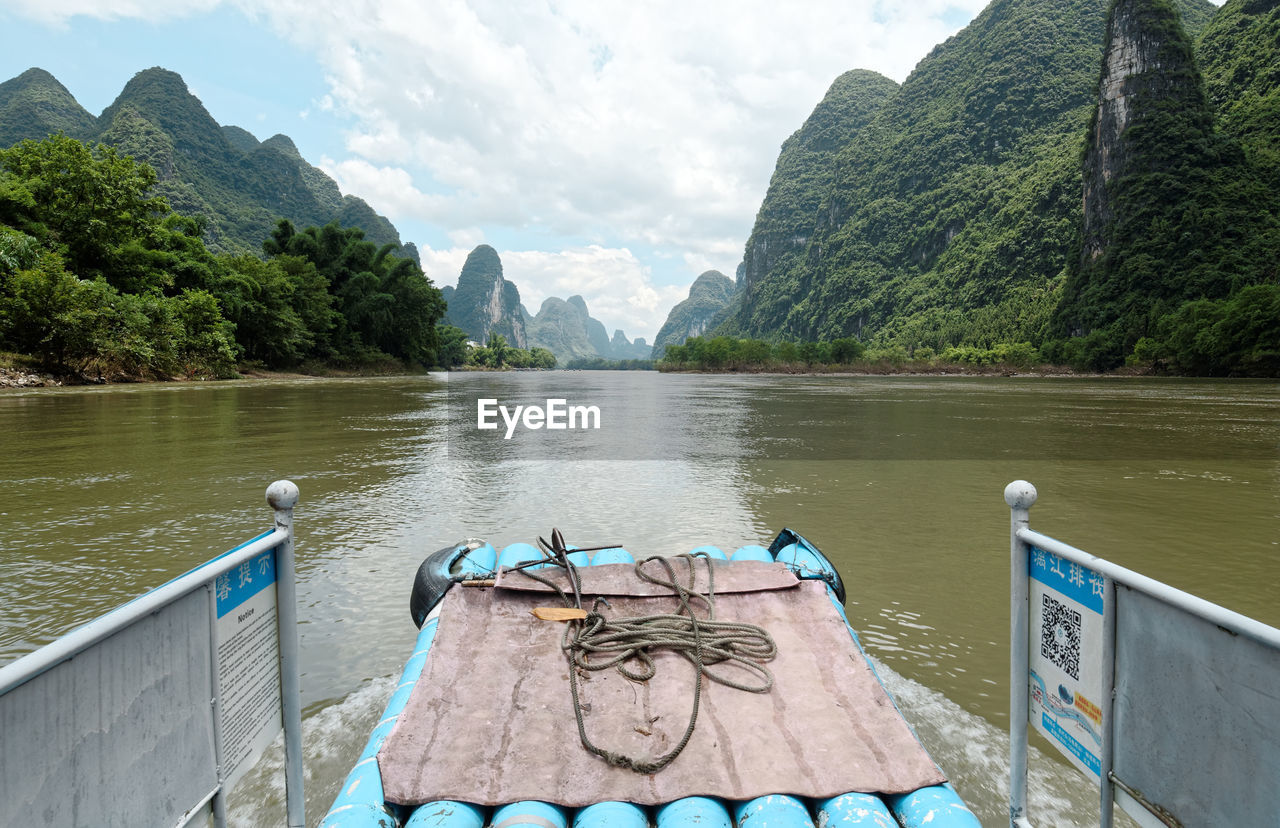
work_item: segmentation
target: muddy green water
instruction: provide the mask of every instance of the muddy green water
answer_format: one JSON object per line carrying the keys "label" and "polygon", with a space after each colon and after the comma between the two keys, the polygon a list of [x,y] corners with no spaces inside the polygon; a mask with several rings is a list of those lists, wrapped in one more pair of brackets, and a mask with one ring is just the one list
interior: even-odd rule
{"label": "muddy green water", "polygon": [[[745,377],[559,372],[520,374],[0,391],[0,663],[5,663],[270,526],[262,492],[277,477],[296,481],[303,695],[306,708],[309,824],[318,823],[378,715],[415,635],[406,607],[413,574],[425,553],[470,535],[499,545],[547,534],[554,525],[578,545],[621,544],[639,555],[767,542],[787,525],[819,545],[845,574],[850,620],[928,746],[987,825],[1007,821],[1008,512],[1000,494],[1010,479],[1027,478],[1040,489],[1032,527],[1272,625],[1280,625],[1280,387],[1275,383],[1132,379]],[[476,429],[476,398],[510,406],[559,399],[600,408],[601,429],[528,430]],[[1058,761],[1034,755],[1033,806],[1053,824],[1092,824],[1092,793]],[[232,797],[233,820],[247,825],[279,821],[278,756],[271,754]]]}

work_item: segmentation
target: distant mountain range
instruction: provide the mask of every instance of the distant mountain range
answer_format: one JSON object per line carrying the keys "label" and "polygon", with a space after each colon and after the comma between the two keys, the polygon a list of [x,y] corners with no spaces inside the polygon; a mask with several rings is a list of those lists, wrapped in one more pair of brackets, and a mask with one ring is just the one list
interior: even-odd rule
{"label": "distant mountain range", "polygon": [[504,278],[500,256],[490,245],[480,245],[470,253],[463,267],[456,287],[447,286],[441,289],[448,306],[445,322],[463,329],[472,340],[484,344],[494,334],[502,335],[508,343],[520,348],[543,347],[554,353],[560,367],[574,359],[603,358],[613,360],[649,358],[651,348],[642,337],[630,342],[622,330],[616,330],[611,339],[602,323],[590,316],[584,299],[577,295],[565,300],[554,297],[546,298],[536,315],[530,315],[522,303],[517,286]]}
{"label": "distant mountain range", "polygon": [[205,241],[213,251],[246,251],[261,254],[261,245],[280,218],[287,218],[300,228],[337,221],[344,227],[358,227],[376,244],[396,243],[401,255],[420,260],[413,244],[402,245],[397,229],[360,198],[342,195],[335,181],[304,160],[289,137],[277,134],[261,142],[243,127],[218,125],[177,73],[156,67],[135,74],[112,104],[96,117],[86,111],[55,77],[35,67],[0,85],[0,146],[7,147],[25,139],[42,140],[55,131],[83,141],[104,143],[153,167],[158,175],[157,195],[165,196],[176,212],[205,219]]}
{"label": "distant mountain range", "polygon": [[[82,141],[104,143],[155,168],[159,181],[156,189],[178,213],[205,218],[205,241],[213,251],[245,251],[261,254],[261,245],[280,218],[288,218],[296,227],[321,226],[335,220],[345,227],[359,227],[374,244],[396,243],[401,254],[420,262],[415,245],[402,243],[395,227],[356,196],[343,196],[328,174],[304,161],[290,138],[278,134],[261,141],[242,127],[217,124],[176,73],[158,67],[138,72],[112,104],[97,117],[86,111],[54,76],[35,67],[0,85],[0,146],[7,147],[25,139],[41,140],[58,131]],[[554,353],[561,365],[574,358],[647,359],[652,350],[642,337],[631,343],[620,329],[610,337],[602,323],[590,316],[582,296],[546,299],[535,317],[522,306],[516,286],[503,278],[501,262],[495,249],[481,244],[468,257],[456,287],[441,289],[449,307],[447,320],[481,343],[496,332],[518,347],[543,346]]]}

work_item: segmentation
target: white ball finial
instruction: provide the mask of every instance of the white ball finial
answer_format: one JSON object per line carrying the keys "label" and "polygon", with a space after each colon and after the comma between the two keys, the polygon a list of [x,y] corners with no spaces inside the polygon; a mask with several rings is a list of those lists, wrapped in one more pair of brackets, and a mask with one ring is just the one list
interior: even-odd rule
{"label": "white ball finial", "polygon": [[1004,491],[1004,499],[1011,508],[1028,509],[1037,501],[1037,491],[1032,484],[1024,480],[1015,480],[1007,485]]}
{"label": "white ball finial", "polygon": [[299,489],[294,483],[288,480],[279,480],[271,484],[266,491],[266,500],[271,507],[276,510],[292,509],[296,504],[299,498]]}

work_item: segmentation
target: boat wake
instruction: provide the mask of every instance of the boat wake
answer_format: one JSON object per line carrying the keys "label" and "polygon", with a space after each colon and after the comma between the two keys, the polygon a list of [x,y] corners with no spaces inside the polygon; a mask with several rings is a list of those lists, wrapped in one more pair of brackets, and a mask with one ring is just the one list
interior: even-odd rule
{"label": "boat wake", "polygon": [[[362,750],[395,688],[396,676],[387,676],[372,680],[338,702],[324,706],[317,705],[303,715],[304,780],[308,823],[313,825],[327,812],[353,764]],[[282,737],[278,737],[258,763],[229,795],[228,824],[231,828],[258,828],[262,825],[285,825],[284,751]]]}
{"label": "boat wake", "polygon": [[[970,713],[940,693],[893,671],[875,658],[869,657],[883,683],[936,762],[945,770],[957,791],[984,825],[1005,825],[1009,819],[1009,733],[979,716]],[[1098,789],[1077,770],[1030,745],[1028,752],[1028,815],[1032,824],[1082,828],[1098,825]],[[1117,808],[1115,822],[1116,826],[1134,826],[1133,822]]]}

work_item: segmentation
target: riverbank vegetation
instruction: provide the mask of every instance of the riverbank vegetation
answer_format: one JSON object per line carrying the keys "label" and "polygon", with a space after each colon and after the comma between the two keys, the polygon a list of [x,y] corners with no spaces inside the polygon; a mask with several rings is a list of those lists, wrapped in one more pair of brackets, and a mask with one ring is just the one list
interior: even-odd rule
{"label": "riverbank vegetation", "polygon": [[36,369],[58,375],[113,380],[236,376],[238,369],[382,371],[437,364],[437,323],[444,313],[444,300],[413,260],[396,257],[394,245],[378,246],[364,239],[362,230],[330,225],[299,230],[282,220],[263,245],[265,257],[212,253],[201,239],[204,219],[175,214],[164,199],[150,195],[157,180],[154,170],[101,144],[93,147],[59,134],[42,141],[27,140],[0,152],[0,349],[30,356]]}
{"label": "riverbank vegetation", "polygon": [[903,347],[869,348],[853,337],[824,342],[776,342],[719,336],[711,338],[692,337],[682,345],[668,345],[663,359],[657,363],[658,370],[666,372],[679,371],[716,372],[909,373],[964,372],[999,373],[1036,371],[1058,373],[1066,369],[1045,364],[1038,350],[1029,343],[1003,344],[987,349],[968,346],[952,347],[936,353],[932,348],[916,348],[909,351]]}
{"label": "riverbank vegetation", "polygon": [[568,361],[563,367],[567,370],[622,370],[626,371],[639,370],[654,370],[656,366],[655,361],[650,359],[608,359],[601,357],[580,357]]}
{"label": "riverbank vegetation", "polygon": [[446,369],[469,370],[549,370],[555,368],[557,360],[554,354],[546,348],[536,347],[525,349],[511,346],[504,335],[492,334],[483,346],[468,345],[466,332],[457,327],[445,325],[439,328],[440,349],[438,353],[438,364]]}

